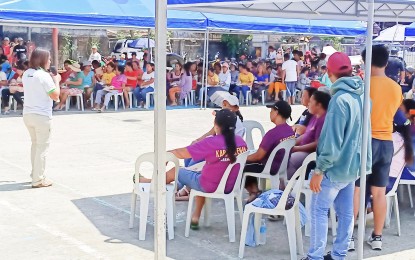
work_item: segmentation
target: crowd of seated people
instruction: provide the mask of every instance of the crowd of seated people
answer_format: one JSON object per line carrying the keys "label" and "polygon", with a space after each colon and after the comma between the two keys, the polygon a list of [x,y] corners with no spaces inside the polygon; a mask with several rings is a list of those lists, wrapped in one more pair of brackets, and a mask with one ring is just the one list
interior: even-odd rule
{"label": "crowd of seated people", "polygon": [[[168,105],[173,106],[181,105],[191,91],[195,91],[195,99],[203,103],[205,92],[207,93],[207,102],[216,91],[226,91],[245,101],[252,98],[251,105],[267,101],[287,100],[290,104],[294,104],[294,96],[298,91],[303,92],[305,88],[310,87],[318,88],[324,86],[330,87],[331,83],[328,78],[323,53],[306,52],[305,58],[302,51],[278,48],[270,47],[269,59],[248,59],[246,55],[241,55],[240,60],[232,59],[217,60],[207,65],[208,69],[204,73],[203,61],[182,63],[175,63],[173,69],[166,71],[166,101]],[[60,111],[66,107],[66,100],[71,97],[82,94],[84,98],[85,107],[103,112],[102,106],[106,100],[97,100],[98,91],[105,89],[106,93],[102,98],[115,89],[119,93],[123,93],[121,97],[125,103],[125,108],[136,107],[142,108],[151,105],[146,103],[148,93],[154,92],[155,84],[154,64],[149,61],[146,52],[141,61],[134,52],[129,59],[124,53],[120,58],[102,56],[101,60],[95,60],[96,55],[91,55],[90,59],[79,63],[71,60],[66,60],[63,65],[63,69],[59,71],[61,78],[60,86],[62,87],[60,102],[54,105],[54,111]],[[5,114],[9,114],[9,95],[13,96],[20,107],[23,101],[18,97],[23,95],[23,86],[13,87],[16,83],[19,73],[25,70],[22,63],[8,66],[9,58],[3,56],[2,70],[5,74],[0,74],[0,86],[7,89],[2,96],[2,106]],[[123,67],[123,74],[126,79],[126,83],[120,86],[112,86],[112,80],[119,71],[119,67]],[[410,70],[408,70],[408,81],[410,81]],[[92,52],[97,54],[96,45]],[[204,74],[206,82],[202,82]],[[12,72],[13,77],[9,77]]]}

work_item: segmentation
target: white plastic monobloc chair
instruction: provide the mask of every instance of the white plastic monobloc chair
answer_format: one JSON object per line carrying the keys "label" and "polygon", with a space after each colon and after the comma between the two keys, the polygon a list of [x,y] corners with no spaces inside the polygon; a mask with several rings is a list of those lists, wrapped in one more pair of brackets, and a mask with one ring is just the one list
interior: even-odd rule
{"label": "white plastic monobloc chair", "polygon": [[[303,184],[306,173],[307,167],[309,163],[316,160],[316,153],[312,153],[303,161],[303,165],[299,168],[288,183],[276,207],[272,209],[258,208],[251,204],[246,205],[243,218],[239,251],[239,257],[243,258],[249,219],[251,213],[255,213],[255,235],[256,241],[259,241],[259,230],[262,217],[262,214],[283,216],[286,221],[291,260],[297,260],[297,253],[303,256],[303,245],[301,228],[299,208],[300,190]],[[286,207],[288,197],[291,193],[295,198],[293,207],[287,210]]]}
{"label": "white plastic monobloc chair", "polygon": [[66,111],[68,111],[70,107],[71,99],[72,97],[76,97],[77,103],[77,108],[81,110],[81,111],[85,111],[84,110],[83,93],[79,93],[81,94],[73,95],[68,96],[67,100],[66,101]]}
{"label": "white plastic monobloc chair", "polygon": [[[415,186],[415,179],[410,180],[404,179],[400,179],[400,180],[399,184],[402,185],[406,185],[408,189],[409,199],[411,208],[415,207],[413,205],[413,200],[412,196],[411,187],[412,185]],[[412,172],[412,173],[415,177],[415,173]],[[415,212],[414,215],[415,217]]]}
{"label": "white plastic monobloc chair", "polygon": [[[139,183],[139,171],[142,164],[146,162],[154,164],[154,153],[150,152],[142,155],[136,160],[135,169],[135,182],[133,186],[133,190],[131,198],[131,213],[130,217],[129,228],[133,228],[134,224],[136,206],[137,196],[140,198],[140,212],[139,219],[140,217],[139,230],[139,240],[145,240],[146,228],[150,196],[152,195],[153,186],[153,182],[149,183]],[[166,184],[166,209],[167,221],[168,235],[170,240],[174,238],[174,227],[176,222],[175,211],[175,194],[177,182],[177,178],[179,169],[179,161],[173,154],[168,152],[166,155],[166,161],[174,163],[176,177],[175,182],[171,184]]]}
{"label": "white plastic monobloc chair", "polygon": [[146,92],[146,97],[145,108],[148,109],[150,108],[152,101],[154,104],[154,92],[148,92],[147,94]]}
{"label": "white plastic monobloc chair", "polygon": [[247,120],[243,122],[244,128],[245,126],[246,132],[245,130],[246,138],[245,138],[248,148],[248,150],[255,150],[252,133],[254,129],[259,129],[261,133],[261,137],[263,137],[265,135],[265,131],[263,127],[259,122],[251,120]]}
{"label": "white plastic monobloc chair", "polygon": [[[240,183],[243,170],[248,156],[248,151],[237,156],[237,159],[235,163],[229,165],[224,173],[220,182],[215,192],[211,193],[207,193],[195,190],[191,190],[190,195],[188,207],[185,231],[185,237],[189,236],[193,203],[196,196],[206,197],[204,208],[204,222],[205,226],[210,226],[210,217],[211,199],[223,199],[225,203],[225,207],[227,219],[229,238],[229,242],[235,242],[235,220],[234,199],[237,198],[237,204],[240,215],[242,215],[242,202],[240,194]],[[233,190],[229,193],[225,193],[225,189],[227,181],[232,169],[239,164],[239,169],[238,176],[235,183]]]}
{"label": "white plastic monobloc chair", "polygon": [[392,207],[395,212],[395,216],[397,223],[397,228],[398,230],[397,235],[400,236],[401,234],[400,221],[399,208],[397,192],[397,189],[400,183],[401,178],[403,169],[403,167],[395,182],[391,190],[386,194],[387,210],[385,222],[385,227],[388,228],[390,227],[391,215],[392,211]]}
{"label": "white plastic monobloc chair", "polygon": [[[265,180],[268,179],[270,180],[272,190],[273,189],[278,189],[280,182],[280,177],[286,179],[287,173],[287,168],[290,152],[292,148],[295,144],[295,139],[289,139],[282,142],[274,148],[269,157],[263,171],[260,173],[244,172],[242,179],[241,189],[243,190],[245,185],[247,175],[258,178],[263,185],[261,187],[264,191],[265,187]],[[278,173],[274,175],[271,175],[271,168],[275,158],[277,152],[283,150],[284,150],[284,156],[282,161],[280,165]],[[260,180],[264,178],[264,181]],[[242,197],[242,191],[241,194]]]}

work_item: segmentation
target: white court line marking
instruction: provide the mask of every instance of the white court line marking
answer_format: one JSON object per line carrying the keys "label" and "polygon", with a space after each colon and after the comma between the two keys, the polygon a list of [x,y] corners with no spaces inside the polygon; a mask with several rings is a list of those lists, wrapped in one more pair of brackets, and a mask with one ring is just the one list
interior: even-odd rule
{"label": "white court line marking", "polygon": [[[224,259],[235,259],[236,257],[228,254],[222,251],[221,251],[208,241],[204,240],[198,242],[195,240],[186,238],[182,235],[180,235],[175,231],[175,237],[180,237],[188,243],[192,244],[200,248],[206,249],[218,255]],[[126,214],[131,216],[131,211],[123,209],[107,202],[103,200],[96,198],[88,194],[75,189],[63,184],[54,182],[54,184],[62,187],[68,190],[81,197],[86,197],[92,200],[105,207],[107,207]],[[10,165],[19,169],[25,172],[28,170],[18,165],[10,162],[0,157],[0,161]],[[154,227],[154,222],[147,220],[147,223]],[[139,217],[136,213],[134,217],[139,219]]]}
{"label": "white court line marking", "polygon": [[[36,223],[31,221],[34,225],[35,226],[52,235],[66,242],[71,245],[75,246],[76,247],[83,252],[95,258],[96,259],[109,259],[91,247],[79,240],[55,228],[49,225]],[[22,209],[8,202],[9,201],[0,200],[0,205],[1,205],[8,208],[8,209],[17,213],[21,213],[23,215],[26,211]]]}

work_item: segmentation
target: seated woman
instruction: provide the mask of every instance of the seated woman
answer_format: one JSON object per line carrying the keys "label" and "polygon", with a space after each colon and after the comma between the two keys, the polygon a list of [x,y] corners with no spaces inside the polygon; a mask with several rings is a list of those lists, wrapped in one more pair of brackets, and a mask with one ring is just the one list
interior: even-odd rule
{"label": "seated woman", "polygon": [[[91,93],[93,92],[93,88],[96,84],[95,74],[92,70],[92,63],[88,61],[84,61],[82,65],[82,70],[78,75],[78,80],[81,79],[82,81],[81,85],[83,88],[85,95],[85,103],[87,104],[90,99]],[[93,104],[91,102],[91,108],[93,108]]]}
{"label": "seated woman", "polygon": [[317,148],[318,142],[320,135],[324,122],[326,114],[331,97],[328,93],[317,91],[313,93],[310,99],[309,105],[308,107],[309,113],[313,115],[306,129],[304,134],[297,138],[295,146],[291,149],[291,155],[288,164],[287,174],[287,178],[290,179],[301,165],[305,158],[311,153],[315,152]]}
{"label": "seated woman", "polygon": [[[64,83],[63,83],[60,96],[60,103],[57,104],[54,109],[55,111],[59,111],[63,109],[66,105],[66,101],[69,96],[75,96],[83,93],[84,91],[85,86],[83,83],[83,76],[85,69],[88,70],[88,67],[89,67],[90,70],[90,66],[87,66],[84,70],[84,71],[81,71],[80,66],[77,62],[75,62],[67,66],[72,72]],[[89,76],[93,77],[93,74]],[[89,74],[89,72],[86,73]]]}
{"label": "seated woman", "polygon": [[176,98],[176,94],[179,94],[179,101],[183,100],[192,89],[192,82],[193,80],[191,71],[191,67],[193,63],[189,62],[187,62],[184,66],[184,71],[181,75],[180,81],[178,86],[172,87],[169,90],[169,97],[171,104],[169,105],[173,106],[177,106]]}
{"label": "seated woman", "polygon": [[277,64],[276,67],[276,74],[273,81],[270,82],[268,90],[268,99],[269,101],[272,100],[272,96],[274,96],[274,100],[276,101],[280,100],[279,95],[280,91],[286,90],[286,86],[283,82],[282,84],[282,64]]}
{"label": "seated woman", "polygon": [[235,63],[231,63],[230,68],[231,78],[231,82],[229,90],[230,93],[233,93],[237,83],[239,76],[239,71],[237,69],[237,65]]}
{"label": "seated woman", "polygon": [[9,104],[10,96],[14,96],[13,97],[17,103],[19,105],[23,106],[23,102],[22,98],[24,94],[23,86],[22,81],[22,76],[25,70],[25,67],[21,64],[20,63],[16,69],[16,70],[14,79],[10,80],[9,87],[10,88],[5,88],[1,90],[1,93],[2,103],[4,107],[4,115],[6,115],[10,113],[10,109]]}
{"label": "seated woman", "polygon": [[223,62],[221,66],[221,71],[218,76],[219,76],[219,84],[225,91],[229,91],[231,83],[231,73],[229,70],[229,65],[227,62]]}
{"label": "seated woman", "polygon": [[308,108],[311,96],[312,96],[317,89],[309,87],[305,89],[304,88],[301,101],[303,106],[307,107],[306,108],[298,120],[293,127],[294,132],[296,133],[296,137],[298,137],[305,133],[306,128],[308,125],[313,115],[309,112]]}
{"label": "seated woman", "polygon": [[261,64],[257,66],[257,73],[253,76],[255,76],[255,80],[252,89],[252,105],[254,105],[258,103],[260,98],[264,98],[266,97],[262,97],[262,91],[266,89],[269,85],[269,76],[266,72],[263,65]]}
{"label": "seated woman", "polygon": [[129,61],[126,63],[124,74],[126,76],[127,80],[127,82],[124,88],[123,89],[123,93],[125,102],[125,106],[128,108],[130,107],[129,92],[134,91],[134,90],[137,86],[138,77],[139,75],[139,71],[134,70],[133,67],[133,63]]}
{"label": "seated woman", "polygon": [[143,108],[146,101],[146,94],[150,92],[154,92],[154,70],[155,66],[154,63],[147,63],[146,66],[146,73],[145,71],[142,77],[142,82],[140,86],[135,89],[133,93],[137,100],[139,104],[139,107]]}
{"label": "seated woman", "polygon": [[304,67],[301,71],[298,82],[297,89],[304,91],[305,88],[309,86],[310,86],[311,80],[309,78],[309,71],[310,71],[308,67]]}
{"label": "seated woman", "polygon": [[[270,121],[276,126],[266,133],[262,140],[258,150],[254,153],[248,156],[247,163],[245,167],[244,172],[262,173],[271,153],[282,141],[295,138],[293,130],[287,123],[288,118],[290,118],[292,110],[290,105],[285,101],[277,101],[275,104],[266,106],[271,109],[270,114]],[[260,191],[259,191],[257,178],[248,176],[246,179],[245,187],[250,195],[249,202],[256,197]],[[271,175],[274,175],[278,173],[284,155],[284,151],[278,151],[271,166]]]}
{"label": "seated woman", "polygon": [[[235,135],[235,129],[237,116],[228,109],[224,109],[216,112],[214,127],[216,135],[204,139],[187,147],[176,149],[171,151],[177,158],[182,159],[206,160],[206,164],[200,172],[191,171],[181,167],[178,174],[178,189],[185,185],[192,189],[204,192],[211,193],[215,192],[221,180],[224,173],[229,165],[235,162],[238,155],[247,151],[247,146],[242,137]],[[197,230],[202,209],[205,201],[205,197],[195,197],[195,209],[192,216],[191,227],[193,230]],[[234,167],[230,174],[225,188],[225,192],[231,192],[235,184],[240,167]],[[166,183],[172,183],[175,179],[175,170],[173,169],[166,173]],[[140,182],[151,182],[151,180],[140,177]]]}
{"label": "seated woman", "polygon": [[[215,92],[218,90],[222,90],[225,91],[224,89],[219,86],[220,81],[219,80],[219,76],[215,73],[215,69],[213,68],[209,68],[207,74],[207,96],[210,97]],[[203,97],[206,90],[205,87],[202,87],[199,91],[199,101],[202,102],[203,102],[202,96]]]}
{"label": "seated woman", "polygon": [[111,86],[112,79],[116,76],[116,67],[114,63],[113,62],[109,62],[106,66],[105,71],[102,76],[102,81],[103,87],[107,87]]}
{"label": "seated woman", "polygon": [[250,72],[248,70],[246,66],[247,65],[240,64],[239,67],[240,75],[239,73],[238,83],[239,83],[234,89],[234,91],[239,99],[241,91],[242,93],[245,101],[247,97],[247,92],[252,88],[254,80],[254,75]]}
{"label": "seated woman", "polygon": [[[118,66],[116,72],[116,76],[112,78],[111,84],[112,85],[101,90],[98,90],[97,93],[95,103],[96,104],[94,109],[92,110],[95,111],[100,112],[104,112],[109,103],[110,100],[112,96],[119,94],[117,93],[122,93],[122,91],[126,84],[127,80],[126,76],[124,74],[124,67],[122,66]],[[104,100],[102,107],[99,106],[102,104],[102,98],[105,97]]]}

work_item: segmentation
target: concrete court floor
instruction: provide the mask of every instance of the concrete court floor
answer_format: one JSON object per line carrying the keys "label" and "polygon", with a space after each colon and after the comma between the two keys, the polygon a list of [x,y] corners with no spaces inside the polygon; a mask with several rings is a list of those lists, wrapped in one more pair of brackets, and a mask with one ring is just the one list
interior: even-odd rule
{"label": "concrete court floor", "polygon": [[[137,156],[153,149],[153,111],[132,111],[130,112],[110,112],[101,114],[89,113],[69,113],[61,112],[55,115],[53,123],[53,137],[47,162],[47,174],[54,182],[54,186],[46,189],[31,189],[29,180],[30,160],[30,139],[20,116],[0,116],[0,137],[2,148],[0,155],[0,259],[152,259],[153,237],[153,212],[150,210],[145,241],[138,241],[138,217],[134,229],[128,229],[130,195],[134,163]],[[211,228],[201,228],[199,232],[191,231],[189,239],[184,237],[184,224],[187,207],[187,202],[177,202],[179,224],[175,230],[176,239],[167,242],[168,256],[173,259],[237,259],[240,229],[240,222],[237,217],[237,243],[228,243],[226,219],[222,202],[215,202],[213,209],[212,224]],[[372,259],[415,259],[414,210],[409,207],[408,196],[406,192],[400,198],[402,236],[397,238],[395,222],[392,218],[392,227],[384,232],[384,250],[380,252],[371,251],[365,244],[365,257]],[[212,110],[184,109],[167,111],[167,149],[185,146],[212,126]],[[267,245],[256,248],[245,248],[245,259],[290,259],[285,227],[281,221],[275,223],[267,222],[268,232]],[[256,120],[262,123],[266,129],[270,129],[269,110],[263,107],[243,107],[241,110],[246,120]],[[294,109],[294,118],[298,118],[302,108],[297,105]],[[309,243],[308,238],[304,238],[305,252]],[[351,253],[348,259],[356,259],[356,253]],[[368,235],[371,231],[370,225],[366,231]]]}

